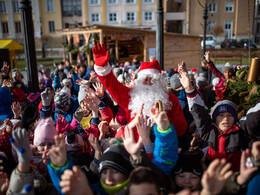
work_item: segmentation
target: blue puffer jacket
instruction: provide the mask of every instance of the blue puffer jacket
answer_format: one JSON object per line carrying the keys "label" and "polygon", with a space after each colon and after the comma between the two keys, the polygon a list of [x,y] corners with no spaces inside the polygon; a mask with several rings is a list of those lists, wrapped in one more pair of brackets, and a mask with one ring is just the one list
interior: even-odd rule
{"label": "blue puffer jacket", "polygon": [[175,166],[178,159],[178,141],[176,133],[173,125],[171,121],[170,123],[170,127],[168,130],[164,131],[160,130],[156,124],[154,127],[155,140],[154,144],[155,146],[153,154],[153,158],[152,162],[167,175],[170,175],[170,173]]}

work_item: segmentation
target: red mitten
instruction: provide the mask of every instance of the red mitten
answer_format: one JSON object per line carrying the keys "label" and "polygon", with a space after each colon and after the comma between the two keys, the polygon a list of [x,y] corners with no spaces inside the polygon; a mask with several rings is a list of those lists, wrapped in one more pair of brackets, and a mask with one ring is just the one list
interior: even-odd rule
{"label": "red mitten", "polygon": [[69,125],[64,117],[60,118],[58,118],[56,124],[56,129],[59,135],[60,133],[66,135],[67,133],[70,129],[69,127],[71,126]]}
{"label": "red mitten", "polygon": [[102,47],[99,43],[96,44],[92,50],[94,54],[95,60],[95,64],[98,66],[105,66],[107,65],[109,60],[110,54],[109,50],[107,50],[104,43],[102,43]]}

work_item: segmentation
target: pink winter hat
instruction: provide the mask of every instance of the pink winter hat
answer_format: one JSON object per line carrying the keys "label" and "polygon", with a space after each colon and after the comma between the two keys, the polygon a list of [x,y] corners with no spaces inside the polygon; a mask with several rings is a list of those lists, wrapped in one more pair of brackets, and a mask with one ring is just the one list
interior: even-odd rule
{"label": "pink winter hat", "polygon": [[40,120],[34,132],[34,138],[33,143],[36,147],[43,143],[47,142],[54,143],[54,136],[57,135],[57,132],[52,120],[53,119],[44,119]]}

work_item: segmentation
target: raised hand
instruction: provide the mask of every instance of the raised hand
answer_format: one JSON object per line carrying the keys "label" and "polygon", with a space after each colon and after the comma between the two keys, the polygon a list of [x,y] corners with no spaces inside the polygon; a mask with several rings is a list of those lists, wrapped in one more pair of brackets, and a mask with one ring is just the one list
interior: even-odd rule
{"label": "raised hand", "polygon": [[65,140],[62,134],[61,134],[54,136],[55,144],[56,145],[53,145],[49,152],[50,158],[53,165],[57,167],[62,167],[66,164],[67,158],[66,147]]}
{"label": "raised hand", "polygon": [[107,65],[109,60],[110,54],[109,50],[107,50],[104,43],[103,42],[101,47],[100,43],[97,43],[92,50],[94,54],[95,60],[95,65],[100,66],[105,66]]}
{"label": "raised hand", "polygon": [[209,64],[210,61],[210,52],[208,51],[206,51],[204,55],[205,59]]}
{"label": "raised hand", "polygon": [[22,129],[20,128],[15,131],[12,132],[12,136],[13,135],[10,139],[10,141],[14,150],[16,150],[18,157],[18,159],[19,163],[24,164],[29,164],[30,161],[32,157],[32,152],[30,147],[29,138],[28,134],[26,129]]}
{"label": "raised hand", "polygon": [[13,102],[11,108],[14,114],[14,118],[16,119],[19,118],[22,112],[22,110],[21,106],[19,102]]}
{"label": "raised hand", "polygon": [[69,125],[64,117],[60,117],[62,118],[58,118],[56,124],[56,129],[59,135],[60,133],[62,134],[66,134],[69,129],[70,125]]}
{"label": "raised hand", "polygon": [[178,64],[178,71],[181,76],[178,76],[178,78],[179,78],[182,85],[185,89],[186,92],[189,92],[193,90],[194,89],[190,80],[189,75],[188,77],[188,72],[183,69],[181,64]]}
{"label": "raised hand", "polygon": [[6,87],[11,88],[13,86],[11,82],[10,81],[5,79],[2,84],[2,87]]}
{"label": "raised hand", "polygon": [[140,109],[138,111],[136,115],[132,121],[128,124],[128,126],[131,130],[131,128],[135,128],[138,123],[139,117],[142,116],[143,116],[143,114],[144,104],[142,104]]}
{"label": "raised hand", "polygon": [[140,150],[142,145],[142,140],[140,136],[138,142],[136,142],[134,136],[133,129],[128,128],[128,126],[126,126],[124,130],[124,136],[122,137],[124,144],[124,146],[127,151],[132,157],[133,159],[137,159],[141,154]]}
{"label": "raised hand", "polygon": [[2,71],[4,75],[8,75],[9,73],[9,66],[5,60],[3,63],[3,66],[1,70]]}
{"label": "raised hand", "polygon": [[109,129],[108,122],[107,121],[103,121],[99,123],[98,127],[100,134],[99,139],[100,141],[106,137],[104,136],[108,133]]}
{"label": "raised hand", "polygon": [[79,124],[84,116],[84,113],[86,109],[88,112],[88,109],[84,103],[83,101],[83,108],[82,109],[80,108],[77,109],[73,116],[76,120]]}
{"label": "raised hand", "polygon": [[61,180],[60,185],[64,194],[71,195],[83,195],[87,194],[89,195],[93,195],[93,193],[91,189],[88,184],[88,181],[86,176],[80,169],[75,166],[73,166],[72,170],[66,169],[61,177]]}
{"label": "raised hand", "polygon": [[98,160],[99,160],[102,154],[102,150],[100,145],[96,137],[92,134],[90,134],[88,139],[91,145],[94,149],[95,151],[94,157]]}
{"label": "raised hand", "polygon": [[41,93],[42,105],[46,107],[46,106],[50,106],[51,102],[51,93],[49,88],[47,88]]}
{"label": "raised hand", "polygon": [[86,85],[90,86],[91,85],[90,81],[82,79],[81,77],[80,79],[76,80],[76,84],[79,85]]}
{"label": "raised hand", "polygon": [[13,124],[9,118],[5,119],[4,123],[5,123],[7,127],[6,128],[6,132],[8,133],[12,133],[13,128]]}
{"label": "raised hand", "polygon": [[153,108],[151,108],[150,113],[153,119],[158,126],[160,130],[166,130],[170,128],[170,123],[166,112],[165,111],[159,112],[158,108],[155,109],[155,111],[154,113]]}
{"label": "raised hand", "polygon": [[148,116],[145,117],[142,115],[138,117],[138,121],[137,125],[136,125],[139,136],[141,137],[144,145],[151,145],[152,143],[150,139],[151,125],[151,120],[148,120]]}
{"label": "raised hand", "polygon": [[97,83],[93,84],[93,86],[96,92],[94,93],[99,97],[103,97],[104,95],[104,89],[102,84],[100,83],[102,82],[95,82]]}
{"label": "raised hand", "polygon": [[258,167],[252,167],[250,168],[246,166],[246,162],[247,158],[251,156],[249,149],[246,149],[246,150],[242,152],[240,164],[240,174],[237,178],[237,183],[241,185],[243,185],[250,179],[254,172],[258,170]]}
{"label": "raised hand", "polygon": [[210,194],[217,194],[221,192],[224,186],[227,179],[232,175],[232,171],[230,170],[231,166],[231,164],[230,163],[226,163],[226,160],[224,159],[218,160],[220,159],[214,159],[216,160],[212,161],[208,168],[204,173],[202,177],[201,184],[202,182],[203,189],[201,193],[201,194],[205,195]]}

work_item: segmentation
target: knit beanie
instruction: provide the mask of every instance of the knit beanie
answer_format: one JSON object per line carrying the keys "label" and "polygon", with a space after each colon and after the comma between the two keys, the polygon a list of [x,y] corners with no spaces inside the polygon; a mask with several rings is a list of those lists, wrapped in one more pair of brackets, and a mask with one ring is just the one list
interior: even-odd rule
{"label": "knit beanie", "polygon": [[54,136],[57,135],[58,135],[55,127],[53,123],[52,119],[48,118],[49,119],[44,119],[40,120],[34,132],[34,136],[33,145],[37,147],[38,146],[43,143],[47,142],[54,143]]}
{"label": "knit beanie", "polygon": [[228,62],[223,66],[222,70],[223,74],[226,70],[233,72],[232,73],[234,72],[233,65]]}
{"label": "knit beanie", "polygon": [[72,82],[70,78],[66,78],[62,80],[63,85],[65,86],[67,84],[69,88],[72,88],[73,84],[72,86]]}
{"label": "knit beanie", "polygon": [[182,86],[180,80],[177,76],[181,76],[177,73],[173,74],[170,78],[170,84],[172,89],[176,89]]}
{"label": "knit beanie", "polygon": [[227,112],[231,114],[234,118],[236,122],[237,120],[236,104],[235,103],[229,100],[223,100],[218,102],[213,106],[212,111],[212,118],[215,122],[216,121],[216,117],[221,113]]}
{"label": "knit beanie", "polygon": [[59,109],[63,109],[68,105],[70,105],[70,100],[67,93],[65,91],[61,91],[59,92],[54,96],[54,100],[55,106]]}
{"label": "knit beanie", "polygon": [[60,90],[62,91],[66,93],[67,93],[67,94],[70,99],[71,95],[71,91],[70,88],[69,88],[66,86],[65,86]]}
{"label": "knit beanie", "polygon": [[198,87],[202,87],[206,85],[208,84],[206,83],[208,83],[206,78],[204,77],[199,76],[196,80],[196,84]]}
{"label": "knit beanie", "polygon": [[89,86],[85,85],[80,85],[80,88],[78,94],[78,98],[79,106],[81,102],[84,98],[86,94],[86,93],[85,89]]}
{"label": "knit beanie", "polygon": [[180,174],[184,172],[190,172],[200,177],[202,177],[203,173],[203,168],[200,160],[203,156],[203,152],[199,151],[200,150],[196,150],[191,152],[187,151],[183,152],[179,154],[179,158],[175,167],[172,172],[173,177],[174,176]]}
{"label": "knit beanie", "polygon": [[130,156],[128,152],[126,150],[123,145],[119,144],[115,144],[106,149],[100,159],[99,164],[99,170],[100,174],[103,170],[110,168],[115,170],[119,172],[128,177],[133,169],[133,168],[130,162]]}

